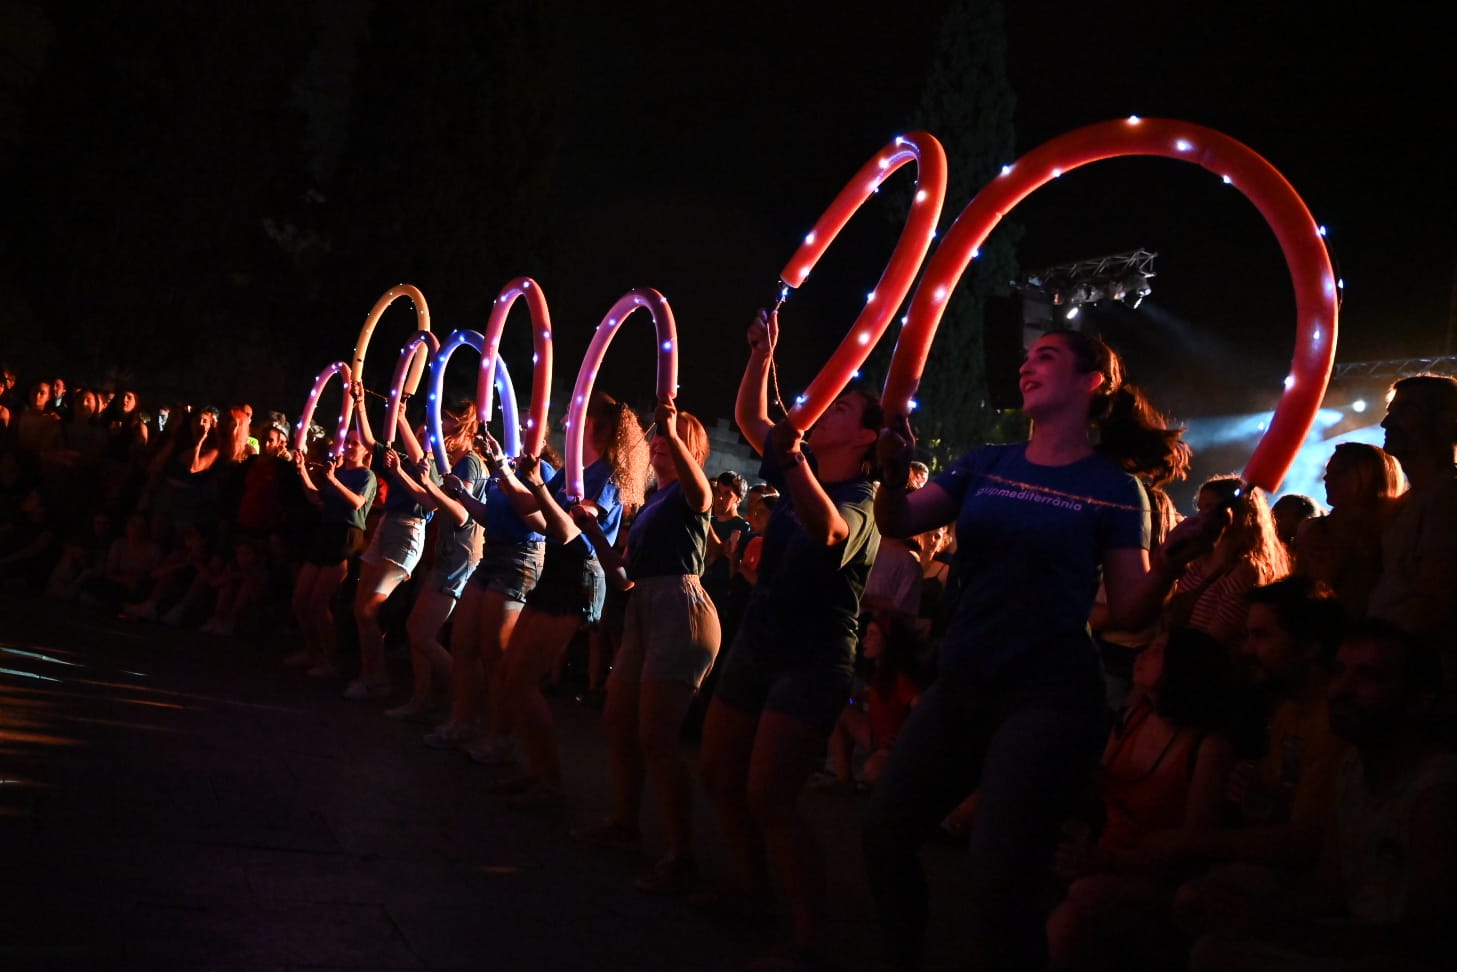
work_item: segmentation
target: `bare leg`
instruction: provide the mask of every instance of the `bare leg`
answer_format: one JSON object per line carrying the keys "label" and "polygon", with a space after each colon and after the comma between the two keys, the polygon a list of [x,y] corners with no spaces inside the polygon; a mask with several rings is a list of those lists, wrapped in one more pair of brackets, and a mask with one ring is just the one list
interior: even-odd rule
{"label": "bare leg", "polygon": [[513,633],[506,653],[505,682],[513,728],[521,739],[532,772],[541,787],[560,791],[561,775],[552,713],[541,690],[542,680],[551,672],[558,659],[580,627],[580,618],[575,615],[553,615],[527,608]]}
{"label": "bare leg", "polygon": [[685,858],[691,854],[692,832],[692,795],[689,769],[678,739],[678,735],[694,695],[692,686],[679,682],[643,681],[639,690],[637,743],[641,750],[641,757],[653,784],[667,834],[666,859]]}
{"label": "bare leg", "polygon": [[456,600],[447,593],[421,587],[407,621],[407,629],[414,683],[412,701],[420,706],[429,706],[439,692],[448,693],[451,682],[452,662],[449,654],[439,640],[440,630],[455,609]]}
{"label": "bare leg", "polygon": [[716,811],[721,831],[733,852],[739,871],[740,890],[749,893],[763,893],[768,886],[764,839],[759,826],[749,808],[747,787],[757,728],[760,716],[731,707],[714,697],[706,714],[700,750],[700,764],[705,786]]}
{"label": "bare leg", "polygon": [[825,921],[825,867],[823,851],[815,835],[799,811],[799,797],[804,783],[825,752],[825,731],[788,715],[766,711],[759,720],[748,777],[748,805],[761,831],[773,870],[786,886],[792,910],[795,940],[799,945],[814,949],[822,947]]}

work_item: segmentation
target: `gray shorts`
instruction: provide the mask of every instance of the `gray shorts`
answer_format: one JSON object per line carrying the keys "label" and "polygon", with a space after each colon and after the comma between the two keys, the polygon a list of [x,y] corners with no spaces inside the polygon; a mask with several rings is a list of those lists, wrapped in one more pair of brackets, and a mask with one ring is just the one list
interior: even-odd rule
{"label": "gray shorts", "polygon": [[361,558],[363,562],[373,564],[390,563],[402,569],[407,579],[413,574],[423,554],[427,522],[425,518],[390,513],[379,519],[367,549]]}
{"label": "gray shorts", "polygon": [[626,602],[624,632],[613,664],[612,677],[634,682],[647,681],[683,683],[697,688],[711,666],[720,644],[720,624],[715,608],[696,575],[671,575],[646,578],[634,582]]}

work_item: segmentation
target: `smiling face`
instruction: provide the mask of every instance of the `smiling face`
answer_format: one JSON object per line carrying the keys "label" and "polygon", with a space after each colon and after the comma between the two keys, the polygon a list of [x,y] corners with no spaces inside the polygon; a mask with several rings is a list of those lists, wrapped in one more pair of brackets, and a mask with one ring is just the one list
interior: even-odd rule
{"label": "smiling face", "polygon": [[1030,347],[1019,371],[1019,386],[1023,400],[1022,411],[1032,418],[1044,417],[1069,409],[1075,409],[1085,416],[1089,410],[1093,392],[1104,383],[1105,377],[1100,371],[1082,372],[1075,354],[1063,334],[1049,334],[1041,337]]}

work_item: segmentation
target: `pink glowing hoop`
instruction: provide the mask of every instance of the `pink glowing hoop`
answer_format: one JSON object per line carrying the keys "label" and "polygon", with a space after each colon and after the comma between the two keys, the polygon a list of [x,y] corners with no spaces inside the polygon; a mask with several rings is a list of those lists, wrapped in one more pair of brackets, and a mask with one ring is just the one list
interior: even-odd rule
{"label": "pink glowing hoop", "polygon": [[296,428],[294,449],[301,454],[307,454],[307,432],[316,410],[319,398],[331,378],[338,375],[342,383],[342,402],[336,428],[334,444],[329,453],[332,460],[342,453],[342,447],[347,435],[354,408],[354,401],[351,388],[351,371],[349,365],[339,360],[325,368],[316,378]]}
{"label": "pink glowing hoop", "polygon": [[927,132],[918,131],[896,138],[865,163],[828,207],[781,272],[780,304],[803,282],[849,220],[892,173],[912,161],[917,166],[917,188],[907,221],[884,272],[846,335],[819,373],[788,412],[789,420],[801,431],[811,427],[845,387],[872,351],[905,298],[932,243],[945,196],[947,176],[946,155],[939,141]]}
{"label": "pink glowing hoop", "polygon": [[390,387],[389,402],[386,411],[386,425],[381,440],[390,446],[395,442],[398,425],[398,418],[406,397],[413,392],[404,391],[412,375],[417,387],[419,379],[418,367],[411,367],[418,362],[423,349],[427,360],[432,360],[439,351],[439,341],[429,330],[420,330],[410,337],[402,348]]}
{"label": "pink glowing hoop", "polygon": [[1288,265],[1297,297],[1296,345],[1289,378],[1268,429],[1242,473],[1244,481],[1272,492],[1278,487],[1311,426],[1329,380],[1336,346],[1338,306],[1336,277],[1318,227],[1298,194],[1272,165],[1243,144],[1219,132],[1181,121],[1132,118],[1087,126],[1047,142],[1009,166],[974,197],[952,225],[930,261],[911,303],[906,324],[900,334],[885,388],[884,401],[888,417],[907,417],[934,336],[951,294],[978,249],[1001,218],[1030,193],[1068,171],[1098,160],[1127,156],[1158,156],[1196,163],[1238,188],[1256,207],[1275,234]]}
{"label": "pink glowing hoop", "polygon": [[532,455],[539,455],[547,430],[553,361],[553,349],[550,314],[543,291],[535,281],[528,277],[517,277],[502,289],[493,303],[484,336],[486,349],[481,358],[477,390],[477,418],[484,429],[491,416],[499,353],[499,345],[509,312],[518,299],[525,298],[533,333],[533,376],[531,404],[522,445],[522,452]]}
{"label": "pink glowing hoop", "polygon": [[647,310],[656,328],[658,346],[656,358],[657,362],[656,390],[659,401],[671,400],[676,396],[678,356],[675,320],[666,298],[658,291],[648,288],[637,288],[627,293],[614,304],[597,328],[579,370],[568,412],[565,459],[567,495],[572,502],[580,501],[584,496],[583,444],[585,432],[585,417],[596,377],[607,348],[622,323],[638,309]]}

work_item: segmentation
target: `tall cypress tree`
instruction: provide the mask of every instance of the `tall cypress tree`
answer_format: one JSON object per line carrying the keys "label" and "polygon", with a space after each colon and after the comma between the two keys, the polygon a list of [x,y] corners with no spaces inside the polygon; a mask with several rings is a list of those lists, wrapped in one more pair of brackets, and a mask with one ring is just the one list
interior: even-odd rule
{"label": "tall cypress tree", "polygon": [[[912,126],[931,132],[942,142],[948,155],[949,181],[942,227],[949,226],[978,191],[1014,158],[1013,114],[1015,98],[1007,78],[1004,15],[1001,0],[952,0],[945,15],[936,53]],[[923,373],[912,421],[924,456],[939,465],[981,443],[1003,437],[1009,420],[989,406],[984,351],[984,324],[988,297],[1008,295],[1018,270],[1014,250],[1017,228],[1004,222],[983,247],[950,298]],[[889,350],[881,349],[874,368],[883,374]],[[890,207],[898,215],[910,207],[904,207]]]}

